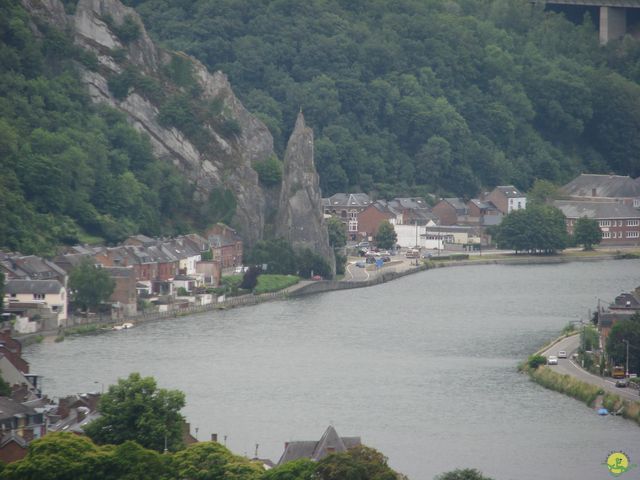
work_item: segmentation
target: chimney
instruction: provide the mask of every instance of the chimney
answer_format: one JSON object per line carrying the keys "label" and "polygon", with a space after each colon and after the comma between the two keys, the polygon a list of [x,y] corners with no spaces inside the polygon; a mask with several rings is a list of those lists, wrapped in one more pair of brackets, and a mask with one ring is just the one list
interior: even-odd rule
{"label": "chimney", "polygon": [[217,433],[212,433],[211,436],[211,440],[212,442],[216,442],[217,444],[218,440],[218,436]]}

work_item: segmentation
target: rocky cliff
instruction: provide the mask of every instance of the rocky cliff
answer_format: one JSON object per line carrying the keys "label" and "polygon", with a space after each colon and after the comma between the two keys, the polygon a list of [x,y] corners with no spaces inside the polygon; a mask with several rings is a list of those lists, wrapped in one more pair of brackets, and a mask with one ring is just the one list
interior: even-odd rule
{"label": "rocky cliff", "polygon": [[314,141],[313,130],[306,126],[302,112],[300,111],[292,134],[287,145],[284,161],[284,172],[277,218],[276,223],[276,235],[287,240],[296,248],[308,248],[320,255],[328,262],[335,274],[335,258],[329,243],[328,235],[322,211],[319,178],[314,165]]}
{"label": "rocky cliff", "polygon": [[[266,126],[247,111],[234,94],[226,76],[221,72],[210,73],[198,60],[181,53],[170,52],[157,47],[149,37],[137,13],[116,0],[79,0],[73,15],[67,15],[59,0],[22,0],[23,5],[32,13],[62,29],[72,32],[75,43],[96,57],[98,63],[90,68],[80,66],[82,77],[94,102],[107,104],[124,112],[132,125],[149,136],[156,156],[174,163],[196,187],[196,200],[205,201],[213,189],[229,190],[233,193],[237,206],[233,222],[248,243],[252,244],[262,236],[265,213],[265,199],[252,164],[265,160],[273,153],[273,140]],[[193,100],[193,105],[208,105],[215,102],[216,108],[210,119],[202,118],[199,143],[179,128],[161,121],[159,117],[162,104],[172,95],[182,95]],[[186,65],[190,77],[197,85],[178,85],[166,72],[176,58]],[[123,95],[116,96],[109,87],[113,79],[122,79],[126,73],[131,84]],[[233,130],[224,135],[218,127],[232,121]],[[149,85],[162,92],[158,95],[151,95]]]}
{"label": "rocky cliff", "polygon": [[245,108],[235,95],[226,76],[221,72],[210,73],[199,61],[181,52],[173,52],[157,47],[148,35],[138,14],[118,0],[79,0],[73,14],[67,14],[60,0],[22,0],[23,6],[34,16],[72,34],[75,43],[94,60],[79,64],[81,75],[93,102],[106,104],[123,112],[130,123],[139,131],[147,134],[157,157],[175,164],[195,186],[197,202],[204,202],[214,190],[232,192],[236,203],[235,215],[232,222],[249,246],[264,236],[265,218],[277,218],[280,226],[276,231],[298,246],[307,246],[319,252],[334,264],[333,256],[327,240],[327,231],[322,219],[318,180],[313,163],[313,135],[300,115],[286,154],[282,191],[278,212],[272,212],[278,192],[263,190],[253,166],[274,155],[273,139],[266,126]]}

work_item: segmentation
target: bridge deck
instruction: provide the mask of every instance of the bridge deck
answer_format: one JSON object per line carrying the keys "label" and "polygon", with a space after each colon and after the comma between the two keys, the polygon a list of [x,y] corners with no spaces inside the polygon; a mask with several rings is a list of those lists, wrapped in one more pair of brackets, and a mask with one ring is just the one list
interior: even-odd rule
{"label": "bridge deck", "polygon": [[544,3],[553,4],[558,4],[575,5],[588,6],[609,7],[632,8],[640,8],[640,0],[602,0],[598,1],[592,0],[548,0]]}

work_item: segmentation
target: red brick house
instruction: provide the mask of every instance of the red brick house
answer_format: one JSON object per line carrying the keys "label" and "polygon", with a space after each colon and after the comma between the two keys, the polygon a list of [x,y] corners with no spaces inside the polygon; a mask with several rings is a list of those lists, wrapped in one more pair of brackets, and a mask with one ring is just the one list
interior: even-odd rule
{"label": "red brick house", "polygon": [[357,215],[358,229],[358,233],[362,238],[375,237],[382,222],[387,221],[393,224],[396,220],[396,215],[386,204],[386,202],[376,201],[368,206]]}
{"label": "red brick house", "polygon": [[442,198],[432,209],[432,213],[436,215],[440,220],[440,225],[456,225],[465,221],[469,213],[468,207],[462,199],[458,198]]}
{"label": "red brick house", "polygon": [[567,233],[572,234],[577,220],[584,217],[598,221],[602,234],[602,240],[601,245],[640,245],[640,211],[623,203],[611,202],[601,202],[557,200],[552,203],[562,211],[566,218]]}
{"label": "red brick house", "polygon": [[205,236],[210,243],[213,260],[220,262],[223,269],[224,268],[242,265],[243,261],[243,241],[236,231],[224,224],[218,223],[207,230]]}

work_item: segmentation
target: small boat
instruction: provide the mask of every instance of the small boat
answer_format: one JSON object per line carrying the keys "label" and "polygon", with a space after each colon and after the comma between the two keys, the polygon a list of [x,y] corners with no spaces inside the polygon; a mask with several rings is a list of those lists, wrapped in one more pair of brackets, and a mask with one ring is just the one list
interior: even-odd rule
{"label": "small boat", "polygon": [[134,327],[135,326],[131,323],[124,323],[121,325],[114,325],[112,328],[112,330],[117,331],[126,329],[130,329]]}

